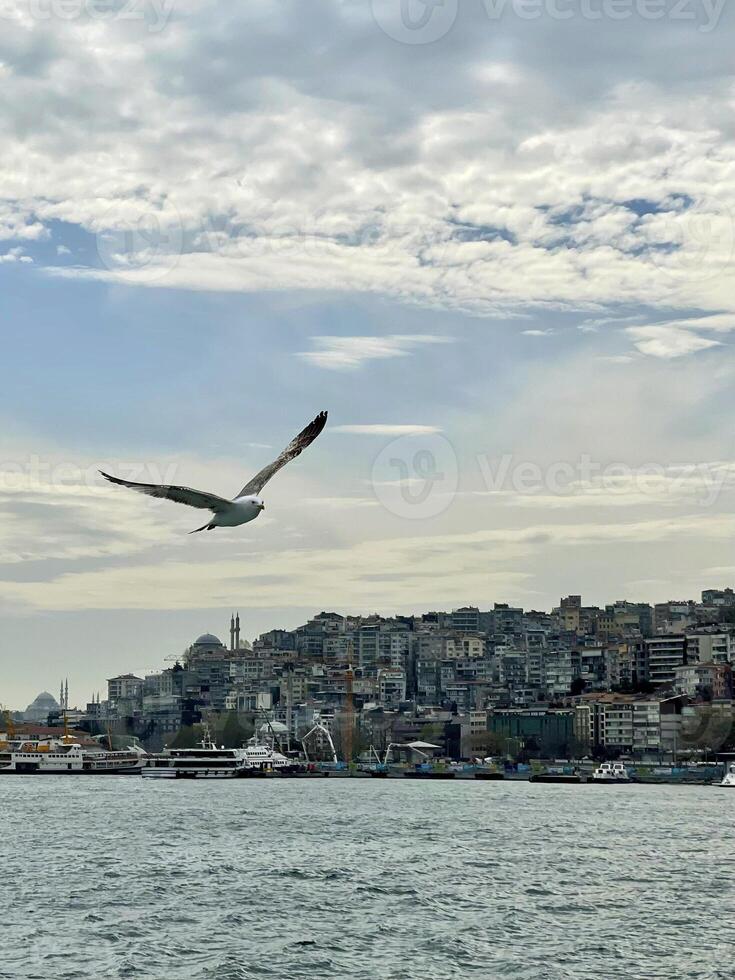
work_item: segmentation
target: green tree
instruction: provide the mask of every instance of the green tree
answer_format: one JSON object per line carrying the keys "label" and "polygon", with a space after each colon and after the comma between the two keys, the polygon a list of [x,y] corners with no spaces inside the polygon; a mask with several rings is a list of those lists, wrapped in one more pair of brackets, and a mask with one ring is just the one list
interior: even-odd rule
{"label": "green tree", "polygon": [[217,730],[217,742],[227,748],[238,748],[243,746],[252,733],[252,729],[248,729],[242,724],[236,711],[232,711],[227,714],[222,725]]}
{"label": "green tree", "polygon": [[168,748],[194,748],[201,742],[203,735],[202,727],[198,725],[193,726],[182,726],[173,738],[168,744]]}

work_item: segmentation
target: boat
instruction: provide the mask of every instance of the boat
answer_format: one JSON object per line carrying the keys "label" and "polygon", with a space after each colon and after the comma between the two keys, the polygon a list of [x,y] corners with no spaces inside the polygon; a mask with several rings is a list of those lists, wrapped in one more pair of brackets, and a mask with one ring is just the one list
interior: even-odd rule
{"label": "boat", "polygon": [[209,778],[235,778],[243,774],[250,766],[243,749],[231,749],[215,746],[208,727],[206,727],[200,745],[194,748],[168,748],[158,755],[149,756],[141,772],[142,777],[148,779]]}
{"label": "boat", "polygon": [[623,763],[618,762],[614,763],[605,762],[600,764],[598,768],[593,771],[591,782],[605,784],[617,784],[630,782],[630,776]]}
{"label": "boat", "polygon": [[169,749],[159,755],[151,757],[141,771],[142,778],[150,779],[195,778],[235,778],[247,768],[243,750],[218,748],[200,747],[191,749]]}
{"label": "boat", "polygon": [[545,771],[534,773],[529,777],[529,781],[535,783],[577,784],[581,782],[581,776],[575,772],[567,772],[557,769],[549,769]]}
{"label": "boat", "polygon": [[727,788],[735,788],[735,762],[732,762],[728,767],[722,780],[719,786]]}
{"label": "boat", "polygon": [[289,773],[299,767],[271,745],[260,742],[254,737],[245,748],[231,748],[217,747],[207,726],[199,746],[192,748],[170,748],[155,756],[150,756],[141,772],[142,777],[150,779],[195,778],[207,778],[212,779],[254,777]]}
{"label": "boat", "polygon": [[20,740],[11,744],[9,762],[0,769],[0,774],[67,775],[81,774],[88,775],[134,775],[141,771],[142,757],[139,751],[109,751],[86,746],[68,736],[57,739],[33,740]]}
{"label": "boat", "polygon": [[268,775],[275,773],[285,775],[302,770],[303,766],[295,762],[276,750],[274,745],[251,739],[244,751],[247,769],[239,775],[247,776]]}

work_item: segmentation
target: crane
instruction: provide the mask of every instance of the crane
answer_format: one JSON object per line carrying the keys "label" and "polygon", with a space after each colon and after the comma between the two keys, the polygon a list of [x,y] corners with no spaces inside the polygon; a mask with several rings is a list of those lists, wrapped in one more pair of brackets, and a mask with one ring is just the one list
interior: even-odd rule
{"label": "crane", "polygon": [[354,670],[350,662],[345,675],[346,687],[346,696],[345,700],[346,712],[346,722],[344,734],[344,751],[345,759],[348,765],[352,762],[353,754],[354,718]]}
{"label": "crane", "polygon": [[307,741],[313,734],[318,733],[326,739],[330,747],[332,756],[332,762],[336,764],[338,761],[336,750],[330,730],[321,720],[321,717],[317,712],[314,717],[314,725],[302,738],[302,745],[306,761],[310,763],[307,747]]}

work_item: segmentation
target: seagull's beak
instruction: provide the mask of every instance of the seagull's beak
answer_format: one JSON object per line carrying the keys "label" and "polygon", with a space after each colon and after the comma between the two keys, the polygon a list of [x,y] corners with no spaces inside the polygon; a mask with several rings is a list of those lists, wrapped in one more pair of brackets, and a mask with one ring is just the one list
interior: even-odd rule
{"label": "seagull's beak", "polygon": [[265,504],[263,503],[260,504],[260,509],[261,511],[265,510]]}

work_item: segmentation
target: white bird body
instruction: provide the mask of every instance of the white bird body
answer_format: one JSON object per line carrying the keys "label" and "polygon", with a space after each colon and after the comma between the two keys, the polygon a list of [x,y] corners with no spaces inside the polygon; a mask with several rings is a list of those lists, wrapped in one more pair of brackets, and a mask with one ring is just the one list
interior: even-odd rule
{"label": "white bird body", "polygon": [[215,515],[210,523],[216,527],[233,527],[240,526],[257,518],[265,507],[264,503],[257,496],[244,496],[246,497],[235,498],[227,509],[223,510]]}
{"label": "white bird body", "polygon": [[191,533],[223,527],[235,527],[243,525],[257,518],[265,507],[259,493],[272,476],[313,442],[325,427],[327,419],[327,412],[322,412],[297,435],[280,455],[246,484],[234,499],[227,499],[214,494],[180,486],[138,483],[121,479],[100,471],[106,480],[151,496],[166,499],[200,509],[210,510],[213,515],[207,524]]}

